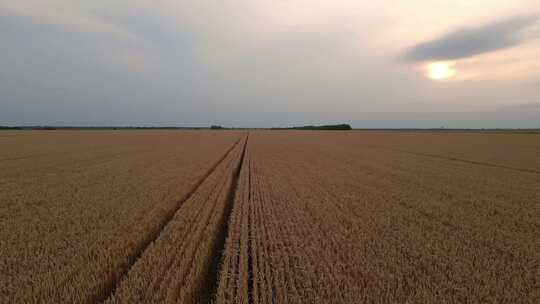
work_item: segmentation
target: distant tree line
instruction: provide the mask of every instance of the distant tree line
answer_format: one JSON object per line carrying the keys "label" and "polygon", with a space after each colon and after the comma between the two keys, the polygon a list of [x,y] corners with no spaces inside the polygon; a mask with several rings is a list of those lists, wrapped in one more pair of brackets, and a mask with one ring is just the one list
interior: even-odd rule
{"label": "distant tree line", "polygon": [[[6,126],[0,126],[0,130],[176,130],[180,129],[195,130],[201,129],[222,130],[260,129],[258,128],[244,128],[224,127],[220,125],[212,125],[209,127],[187,127],[165,126],[161,127],[137,126],[16,126],[12,127]],[[336,124],[334,125],[315,125],[299,126],[284,128],[269,128],[272,130],[352,130],[351,126],[348,124]]]}
{"label": "distant tree line", "polygon": [[272,128],[270,129],[277,130],[288,130],[286,129],[293,130],[352,130],[352,127],[348,124],[336,124],[334,125],[325,125],[315,126],[317,125],[298,126],[287,128]]}
{"label": "distant tree line", "polygon": [[[5,130],[209,130],[297,130],[353,130],[349,124],[337,124],[333,125],[314,125],[287,127],[261,128],[229,127],[224,127],[220,125],[212,125],[208,127],[189,127],[167,126],[156,127],[148,126],[38,126],[25,125],[15,126],[10,126],[0,125],[0,131]],[[355,130],[371,131],[414,132],[478,132],[503,133],[540,134],[540,128],[517,128],[513,129],[495,128],[479,128],[475,129],[459,128],[359,128]]]}
{"label": "distant tree line", "polygon": [[0,130],[199,130],[208,129],[208,127],[187,127],[165,126],[161,127],[143,126],[16,126],[12,127],[6,126],[0,126]]}

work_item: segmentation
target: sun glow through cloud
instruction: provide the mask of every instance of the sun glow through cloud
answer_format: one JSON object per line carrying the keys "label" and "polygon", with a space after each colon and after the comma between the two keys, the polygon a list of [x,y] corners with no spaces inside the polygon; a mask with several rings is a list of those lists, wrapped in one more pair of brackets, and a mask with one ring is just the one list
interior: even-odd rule
{"label": "sun glow through cloud", "polygon": [[453,67],[454,64],[451,62],[444,62],[440,61],[442,62],[436,62],[430,63],[427,67],[428,73],[428,77],[434,80],[442,80],[452,78],[456,73],[456,71]]}
{"label": "sun glow through cloud", "polygon": [[[356,127],[428,127],[444,125],[448,127],[540,127],[540,109],[534,113],[519,106],[540,103],[540,19],[537,0],[425,0],[391,1],[343,0],[235,1],[233,6],[227,1],[124,0],[108,1],[31,0],[17,1],[0,0],[0,110],[0,125],[91,125],[144,124],[206,126],[210,123],[251,127],[271,127],[326,122],[349,122]],[[499,117],[498,108],[518,106],[517,114],[504,111],[505,119]],[[475,113],[466,117],[460,113]]]}

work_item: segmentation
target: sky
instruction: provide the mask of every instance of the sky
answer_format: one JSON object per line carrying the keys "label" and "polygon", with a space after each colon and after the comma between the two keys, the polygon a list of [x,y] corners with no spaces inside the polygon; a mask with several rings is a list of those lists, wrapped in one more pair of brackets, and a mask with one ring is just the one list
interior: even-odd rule
{"label": "sky", "polygon": [[412,0],[404,1],[318,0],[237,0],[233,1],[141,0],[79,1],[59,0],[0,0],[0,125],[155,126],[208,126],[212,124],[234,127],[279,127],[312,124],[348,123],[357,128],[540,128],[540,7],[537,0]]}

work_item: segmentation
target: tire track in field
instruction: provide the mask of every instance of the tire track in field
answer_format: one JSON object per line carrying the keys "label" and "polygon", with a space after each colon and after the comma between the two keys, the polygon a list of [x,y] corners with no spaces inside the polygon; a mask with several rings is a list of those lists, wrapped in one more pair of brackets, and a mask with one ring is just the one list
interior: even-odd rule
{"label": "tire track in field", "polygon": [[34,154],[22,156],[14,157],[10,157],[2,158],[1,157],[0,162],[9,161],[13,161],[26,159],[38,157],[43,156],[48,154],[42,153],[40,154]]}
{"label": "tire track in field", "polygon": [[485,162],[476,161],[465,159],[434,154],[420,152],[416,152],[407,150],[391,148],[386,147],[369,145],[368,148],[372,148],[390,151],[405,153],[414,155],[434,158],[465,163],[470,164],[495,168],[505,169],[510,170],[527,173],[540,174],[540,171],[534,170],[532,169],[520,168],[509,166],[496,164]]}
{"label": "tire track in field", "polygon": [[219,281],[219,275],[221,271],[221,267],[224,256],[226,239],[229,234],[230,217],[233,207],[239,183],[239,177],[243,167],[246,150],[249,138],[249,133],[248,131],[242,150],[238,164],[234,172],[232,184],[227,197],[223,221],[219,230],[218,240],[213,249],[213,255],[212,264],[207,276],[206,277],[206,281],[201,290],[207,290],[208,299],[201,299],[201,302],[208,303],[214,303],[216,298]]}
{"label": "tire track in field", "polygon": [[[248,268],[247,272],[248,288],[247,300],[249,304],[253,303],[254,278],[253,261],[253,257],[254,253],[253,250],[253,246],[251,234],[254,228],[253,217],[249,215],[248,220],[248,255],[247,253],[248,261]],[[251,182],[251,158],[248,164],[248,203],[251,203],[251,191],[252,187]]]}
{"label": "tire track in field", "polygon": [[[113,295],[121,282],[139,258],[141,258],[146,250],[153,242],[157,240],[160,235],[165,228],[172,220],[185,201],[191,198],[196,193],[199,188],[236,147],[244,141],[245,136],[243,136],[238,140],[225,152],[223,156],[218,159],[192,187],[179,201],[176,207],[162,219],[158,226],[158,229],[150,232],[149,234],[136,250],[128,256],[128,262],[120,274],[111,281],[108,289],[97,291],[95,297],[98,303],[102,303]],[[245,139],[241,161],[239,167],[241,167],[243,156],[247,142],[247,138]],[[228,222],[228,214],[226,214],[226,222]],[[236,190],[234,183],[232,190]]]}

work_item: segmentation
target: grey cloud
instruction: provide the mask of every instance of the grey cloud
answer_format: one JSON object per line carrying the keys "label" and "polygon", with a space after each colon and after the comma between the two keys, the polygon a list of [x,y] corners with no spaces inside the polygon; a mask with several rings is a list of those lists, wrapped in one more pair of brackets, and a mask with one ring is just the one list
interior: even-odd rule
{"label": "grey cloud", "polygon": [[447,60],[463,58],[507,48],[517,45],[523,42],[523,38],[519,36],[520,32],[540,19],[538,15],[529,15],[527,16],[519,16],[480,26],[461,28],[446,34],[441,37],[428,41],[416,45],[405,52],[404,56],[405,60],[414,61]]}

